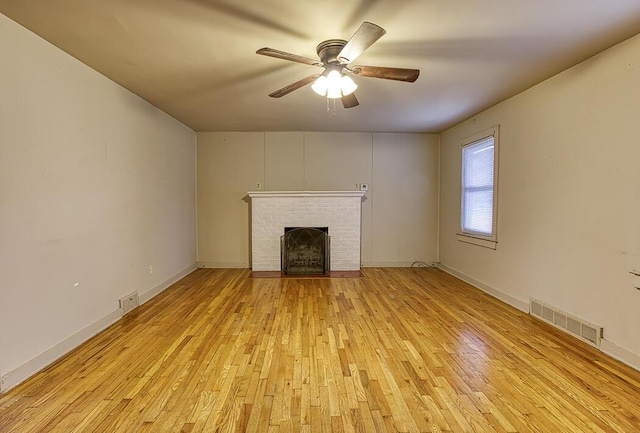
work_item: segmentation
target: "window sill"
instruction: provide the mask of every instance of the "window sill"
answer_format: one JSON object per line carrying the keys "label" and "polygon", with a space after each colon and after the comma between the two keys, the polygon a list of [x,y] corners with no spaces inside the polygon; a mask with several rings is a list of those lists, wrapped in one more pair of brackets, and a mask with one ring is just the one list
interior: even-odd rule
{"label": "window sill", "polygon": [[479,246],[495,250],[497,249],[497,241],[484,238],[476,237],[470,235],[458,233],[456,235],[458,241]]}

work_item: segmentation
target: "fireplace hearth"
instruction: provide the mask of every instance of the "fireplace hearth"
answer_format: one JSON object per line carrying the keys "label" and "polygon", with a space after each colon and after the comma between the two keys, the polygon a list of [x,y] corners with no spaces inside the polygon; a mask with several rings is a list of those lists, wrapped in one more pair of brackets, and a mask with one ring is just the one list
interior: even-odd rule
{"label": "fireplace hearth", "polygon": [[284,233],[281,237],[281,270],[284,275],[323,275],[328,273],[330,269],[330,238],[328,234],[328,227],[285,227]]}

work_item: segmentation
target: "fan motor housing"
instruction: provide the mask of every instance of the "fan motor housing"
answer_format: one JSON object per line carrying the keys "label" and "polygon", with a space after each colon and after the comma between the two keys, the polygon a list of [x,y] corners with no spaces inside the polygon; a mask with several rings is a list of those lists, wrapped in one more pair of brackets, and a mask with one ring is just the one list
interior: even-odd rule
{"label": "fan motor housing", "polygon": [[327,65],[335,63],[340,63],[337,57],[347,43],[347,41],[340,39],[331,39],[322,42],[317,45],[316,51],[323,64]]}

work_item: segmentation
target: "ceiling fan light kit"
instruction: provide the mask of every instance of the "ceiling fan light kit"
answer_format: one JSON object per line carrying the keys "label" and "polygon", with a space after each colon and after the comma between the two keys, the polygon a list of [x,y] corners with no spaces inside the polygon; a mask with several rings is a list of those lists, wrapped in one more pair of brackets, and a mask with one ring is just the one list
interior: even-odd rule
{"label": "ceiling fan light kit", "polygon": [[416,69],[410,69],[370,66],[356,66],[349,68],[349,64],[386,33],[384,29],[370,22],[364,22],[349,41],[338,39],[332,39],[321,42],[316,48],[320,61],[270,48],[261,48],[255,53],[267,56],[323,68],[325,69],[324,73],[311,75],[271,93],[270,97],[279,98],[308,84],[313,83],[311,87],[316,93],[329,99],[336,99],[341,98],[344,108],[351,108],[359,105],[354,93],[358,86],[348,74],[359,76],[409,82],[414,82],[418,78],[420,71]]}
{"label": "ceiling fan light kit", "polygon": [[353,93],[357,88],[357,86],[353,80],[347,75],[342,75],[338,70],[333,69],[322,75],[312,84],[312,88],[319,96],[325,96],[330,99],[336,99]]}

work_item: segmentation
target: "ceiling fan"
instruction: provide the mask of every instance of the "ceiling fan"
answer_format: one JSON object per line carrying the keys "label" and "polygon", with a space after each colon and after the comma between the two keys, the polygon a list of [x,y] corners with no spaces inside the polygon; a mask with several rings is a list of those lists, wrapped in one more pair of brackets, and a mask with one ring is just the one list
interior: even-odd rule
{"label": "ceiling fan", "polygon": [[261,48],[255,53],[263,55],[323,68],[324,72],[311,75],[269,94],[270,97],[279,98],[313,82],[312,88],[317,93],[331,99],[341,98],[344,108],[350,108],[360,105],[353,92],[357,87],[349,75],[409,82],[414,82],[418,78],[420,71],[416,69],[411,69],[371,66],[348,66],[352,62],[381,37],[387,32],[381,26],[365,21],[358,29],[349,41],[338,39],[329,39],[318,44],[316,51],[320,60],[313,59],[270,48]]}

